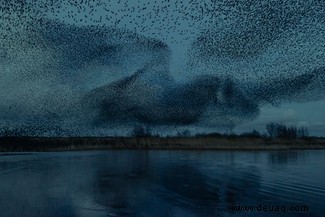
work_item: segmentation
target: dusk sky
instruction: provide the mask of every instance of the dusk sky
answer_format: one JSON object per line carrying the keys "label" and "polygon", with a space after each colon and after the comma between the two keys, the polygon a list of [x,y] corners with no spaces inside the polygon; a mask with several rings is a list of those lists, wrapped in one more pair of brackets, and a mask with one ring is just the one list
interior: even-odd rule
{"label": "dusk sky", "polygon": [[273,122],[307,127],[312,135],[325,136],[325,2],[315,0],[254,1],[244,0],[205,0],[177,0],[155,1],[147,0],[131,1],[123,0],[101,1],[44,1],[15,0],[13,4],[0,2],[1,25],[0,52],[0,125],[12,129],[26,126],[32,135],[37,128],[49,129],[48,134],[55,134],[53,128],[74,129],[70,133],[80,135],[124,134],[136,125],[150,126],[154,131],[171,133],[188,128],[192,133],[233,130],[238,133],[250,131],[254,129],[264,132],[266,123]]}

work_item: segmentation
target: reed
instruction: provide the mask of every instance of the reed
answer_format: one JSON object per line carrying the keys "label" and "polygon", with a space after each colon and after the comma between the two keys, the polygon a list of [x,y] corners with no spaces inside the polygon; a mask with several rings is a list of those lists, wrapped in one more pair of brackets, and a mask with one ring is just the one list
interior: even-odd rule
{"label": "reed", "polygon": [[0,137],[0,152],[23,152],[58,151],[98,150],[114,149],[167,150],[278,150],[301,149],[325,149],[325,138],[310,138],[289,140],[287,139],[271,139],[263,138],[241,137],[243,136],[233,137],[226,137]]}

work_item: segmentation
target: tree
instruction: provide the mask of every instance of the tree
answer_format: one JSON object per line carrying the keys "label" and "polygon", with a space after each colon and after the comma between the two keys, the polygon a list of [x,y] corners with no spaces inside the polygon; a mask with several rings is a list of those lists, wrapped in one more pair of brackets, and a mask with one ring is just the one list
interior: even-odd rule
{"label": "tree", "polygon": [[189,137],[191,134],[189,130],[185,130],[181,132],[178,132],[177,135],[179,137]]}
{"label": "tree", "polygon": [[277,136],[277,128],[275,123],[273,122],[271,122],[266,125],[266,129],[268,133],[270,138],[276,138]]}
{"label": "tree", "polygon": [[249,132],[242,133],[241,136],[255,138],[260,138],[261,136],[260,132],[258,132],[255,128],[253,131]]}
{"label": "tree", "polygon": [[302,138],[307,137],[309,136],[309,132],[307,128],[305,127],[300,127],[298,130],[298,138]]}
{"label": "tree", "polygon": [[135,137],[140,137],[151,136],[151,131],[149,127],[145,127],[141,125],[138,125],[134,127],[132,131],[131,135]]}
{"label": "tree", "polygon": [[259,133],[255,128],[251,133],[252,136],[255,137],[261,137],[260,131]]}
{"label": "tree", "polygon": [[276,138],[295,139],[305,137],[306,137],[309,135],[308,130],[306,127],[302,127],[298,128],[296,126],[292,126],[288,127],[287,126],[283,124],[270,122],[266,126],[266,128],[270,138]]}

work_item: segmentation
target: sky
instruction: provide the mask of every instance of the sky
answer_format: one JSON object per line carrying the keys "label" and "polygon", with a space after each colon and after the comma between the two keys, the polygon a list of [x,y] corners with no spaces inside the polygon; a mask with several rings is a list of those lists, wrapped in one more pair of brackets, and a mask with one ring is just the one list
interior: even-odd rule
{"label": "sky", "polygon": [[312,135],[325,136],[325,116],[322,111],[325,107],[325,22],[324,18],[325,2],[313,0],[267,0],[263,1],[231,0],[216,1],[212,0],[168,0],[162,1],[140,0],[136,1],[118,0],[105,1],[97,0],[62,1],[28,0],[15,0],[10,3],[1,0],[0,11],[2,27],[0,43],[2,47],[0,55],[0,93],[2,100],[0,104],[0,124],[4,130],[26,129],[21,134],[35,134],[54,135],[64,128],[65,134],[88,135],[124,134],[137,125],[149,126],[153,131],[173,133],[188,128],[191,132],[232,131],[239,133],[256,129],[264,133],[266,123],[273,122],[307,127]]}

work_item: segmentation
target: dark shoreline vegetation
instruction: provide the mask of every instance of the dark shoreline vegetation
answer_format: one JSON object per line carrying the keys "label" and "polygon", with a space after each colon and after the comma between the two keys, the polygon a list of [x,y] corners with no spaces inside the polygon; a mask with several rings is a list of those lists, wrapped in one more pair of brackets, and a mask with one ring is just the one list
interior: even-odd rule
{"label": "dark shoreline vegetation", "polygon": [[27,136],[14,133],[8,133],[0,135],[0,152],[29,152],[52,151],[67,151],[90,150],[120,149],[141,150],[149,149],[156,150],[279,150],[302,149],[325,149],[325,137],[314,137],[310,136],[307,128],[302,127],[298,128],[294,126],[288,127],[282,124],[272,122],[266,125],[267,133],[262,134],[256,130],[238,135],[236,134],[225,134],[215,133],[191,135],[190,131],[186,130],[182,132],[178,132],[176,136],[169,136],[163,137],[152,134],[150,128],[141,126],[135,126],[130,136],[122,137],[81,137],[59,136],[54,137],[36,136]]}
{"label": "dark shoreline vegetation", "polygon": [[32,152],[55,151],[67,151],[90,150],[106,150],[113,149],[120,150],[124,149],[137,150],[143,150],[147,149],[154,150],[279,150],[302,149],[325,149],[325,138],[312,137],[292,140],[284,139],[273,139],[241,136],[213,137],[209,136],[195,137],[157,137],[151,136],[153,137],[0,137],[0,152]]}

